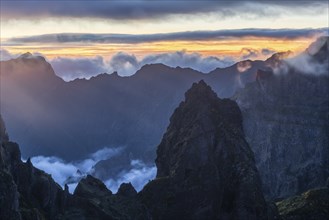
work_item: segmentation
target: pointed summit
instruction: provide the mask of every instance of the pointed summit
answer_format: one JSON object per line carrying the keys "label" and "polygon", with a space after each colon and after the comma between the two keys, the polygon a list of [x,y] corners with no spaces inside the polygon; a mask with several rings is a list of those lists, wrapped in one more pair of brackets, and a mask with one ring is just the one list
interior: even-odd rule
{"label": "pointed summit", "polygon": [[201,80],[197,83],[193,83],[192,87],[185,93],[185,102],[197,99],[205,100],[206,99],[214,99],[218,98],[216,94],[211,88],[211,87],[204,82],[204,80]]}
{"label": "pointed summit", "polygon": [[82,179],[78,184],[74,192],[74,196],[75,195],[86,198],[102,197],[113,194],[112,193],[108,188],[107,190],[107,188],[103,182],[96,178],[90,175],[87,175],[86,178]]}
{"label": "pointed summit", "polygon": [[29,52],[27,52],[23,54],[18,57],[22,59],[27,58],[31,58],[34,56]]}
{"label": "pointed summit", "polygon": [[27,52],[23,54],[18,57],[17,59],[28,60],[36,60],[44,62],[46,62],[45,58],[43,56],[35,55],[31,54],[33,53]]}
{"label": "pointed summit", "polygon": [[261,191],[260,180],[254,162],[253,154],[244,138],[241,113],[237,105],[234,101],[226,99],[220,99],[204,81],[194,83],[186,93],[186,98],[175,111],[170,120],[170,124],[157,150],[157,179],[149,183],[140,194],[142,199],[151,210],[152,215],[158,219],[265,219],[267,215],[266,204]]}

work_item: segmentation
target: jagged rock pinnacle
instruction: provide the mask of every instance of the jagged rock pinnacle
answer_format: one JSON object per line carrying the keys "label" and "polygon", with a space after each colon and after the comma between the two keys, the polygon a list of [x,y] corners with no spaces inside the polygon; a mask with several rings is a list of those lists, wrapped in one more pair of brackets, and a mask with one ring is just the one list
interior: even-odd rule
{"label": "jagged rock pinnacle", "polygon": [[[267,214],[266,204],[261,191],[260,180],[254,162],[253,154],[243,136],[241,112],[234,101],[226,99],[220,99],[204,81],[196,83],[186,92],[185,99],[175,111],[170,120],[170,124],[157,150],[157,179],[148,184],[141,193],[141,197],[150,208],[153,215],[160,219],[180,218],[191,219],[264,219]],[[170,197],[170,206],[162,206],[168,203]],[[162,210],[156,207],[163,207]]]}

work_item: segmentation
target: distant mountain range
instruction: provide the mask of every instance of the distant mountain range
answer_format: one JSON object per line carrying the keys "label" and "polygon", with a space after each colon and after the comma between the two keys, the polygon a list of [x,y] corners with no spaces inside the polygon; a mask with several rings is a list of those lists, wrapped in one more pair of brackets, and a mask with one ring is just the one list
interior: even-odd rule
{"label": "distant mountain range", "polygon": [[69,82],[64,81],[56,75],[51,66],[44,58],[26,53],[15,59],[1,62],[1,111],[7,123],[7,128],[12,137],[21,143],[22,152],[25,157],[37,155],[55,155],[68,160],[78,159],[103,147],[124,147],[136,157],[147,159],[155,153],[155,148],[169,122],[168,120],[174,109],[182,99],[184,93],[192,83],[204,79],[216,92],[221,97],[231,97],[237,89],[242,87],[247,83],[255,80],[257,69],[267,68],[279,57],[274,56],[266,61],[252,61],[248,60],[237,63],[228,68],[218,69],[206,74],[187,68],[173,68],[160,64],[145,65],[131,77],[121,77],[116,73],[108,74],[104,73],[90,79],[79,79]]}

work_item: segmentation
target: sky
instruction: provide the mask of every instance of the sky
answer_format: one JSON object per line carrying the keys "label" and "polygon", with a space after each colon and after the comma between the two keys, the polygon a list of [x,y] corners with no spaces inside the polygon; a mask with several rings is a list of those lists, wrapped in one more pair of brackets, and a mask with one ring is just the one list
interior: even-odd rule
{"label": "sky", "polygon": [[201,64],[192,67],[203,72],[208,72],[217,67],[226,67],[239,60],[248,59],[265,59],[275,52],[285,51],[289,50],[297,53],[302,51],[319,36],[328,35],[329,17],[329,0],[315,1],[271,1],[267,0],[259,1],[230,1],[164,0],[94,1],[90,0],[78,1],[49,1],[45,0],[31,1],[1,0],[1,18],[0,22],[1,60],[10,59],[28,51],[32,53],[44,56],[55,68],[56,73],[66,80],[89,77],[104,72],[118,71],[120,75],[131,75],[136,71],[136,67],[146,63],[161,62],[172,66],[177,65],[188,67],[195,60]]}

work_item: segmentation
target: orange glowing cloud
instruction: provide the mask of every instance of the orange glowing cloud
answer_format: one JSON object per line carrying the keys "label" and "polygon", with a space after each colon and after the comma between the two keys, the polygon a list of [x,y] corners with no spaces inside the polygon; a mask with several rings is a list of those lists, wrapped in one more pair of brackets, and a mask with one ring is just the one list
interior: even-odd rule
{"label": "orange glowing cloud", "polygon": [[[189,53],[198,53],[204,56],[212,56],[223,57],[227,56],[239,59],[243,58],[250,59],[265,59],[270,55],[262,52],[265,49],[271,51],[292,51],[296,53],[300,52],[306,48],[310,43],[314,41],[315,37],[308,38],[288,39],[245,37],[238,39],[217,40],[197,41],[165,41],[145,43],[120,44],[106,43],[51,43],[32,43],[20,45],[8,45],[3,48],[14,54],[20,54],[28,51],[41,53],[50,59],[57,57],[92,57],[97,56],[110,57],[121,51],[141,57],[151,54],[156,54],[180,51],[184,50]],[[247,53],[250,48],[258,54],[248,57]]]}

